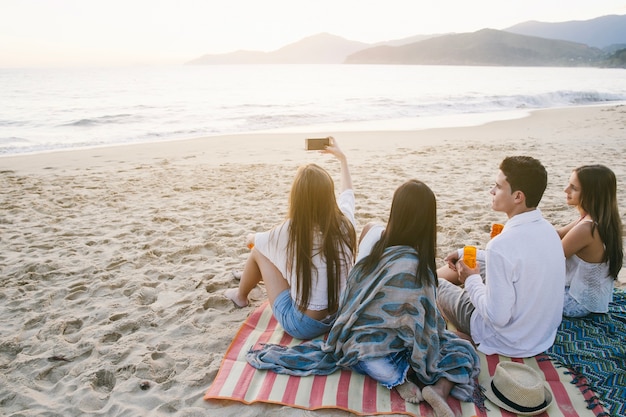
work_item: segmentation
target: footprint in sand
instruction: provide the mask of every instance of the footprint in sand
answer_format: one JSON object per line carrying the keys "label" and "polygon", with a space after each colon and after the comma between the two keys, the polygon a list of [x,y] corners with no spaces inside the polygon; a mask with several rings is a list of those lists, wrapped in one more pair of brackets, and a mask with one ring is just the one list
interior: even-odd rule
{"label": "footprint in sand", "polygon": [[99,370],[94,374],[92,382],[92,387],[97,391],[105,393],[110,393],[116,385],[116,378],[114,373],[108,370]]}
{"label": "footprint in sand", "polygon": [[107,344],[112,344],[118,341],[122,336],[120,333],[114,332],[113,333],[109,333],[103,336],[101,340],[102,343]]}
{"label": "footprint in sand", "polygon": [[80,340],[81,336],[79,332],[83,325],[83,321],[79,319],[75,319],[66,321],[62,325],[62,333],[66,341],[70,343],[76,343]]}
{"label": "footprint in sand", "polygon": [[23,348],[20,344],[13,341],[5,341],[0,344],[0,365],[4,365],[4,364],[12,362],[23,349]]}
{"label": "footprint in sand", "polygon": [[40,373],[36,376],[34,381],[37,385],[48,386],[51,384],[55,384],[62,380],[69,372],[70,367],[62,366],[66,363],[60,362],[55,365],[51,367],[46,368]]}
{"label": "footprint in sand", "polygon": [[150,357],[143,360],[142,363],[137,366],[136,376],[142,379],[155,381],[157,383],[162,383],[167,381],[171,376],[175,374],[175,361],[168,354],[161,352],[152,352]]}
{"label": "footprint in sand", "polygon": [[41,327],[41,325],[45,322],[46,316],[43,314],[39,314],[34,317],[30,318],[24,323],[23,328],[25,330],[30,330]]}
{"label": "footprint in sand", "polygon": [[83,321],[79,319],[74,319],[72,320],[67,321],[64,323],[63,334],[66,335],[75,333],[81,329],[83,324]]}
{"label": "footprint in sand", "polygon": [[137,294],[136,298],[136,302],[141,305],[148,305],[152,304],[157,301],[158,295],[158,291],[154,288],[146,287],[142,287],[140,291]]}
{"label": "footprint in sand", "polygon": [[212,309],[211,310],[227,311],[233,308],[234,305],[232,301],[224,296],[223,294],[210,294],[203,304],[203,309],[206,310]]}
{"label": "footprint in sand", "polygon": [[69,294],[64,298],[67,300],[73,300],[77,299],[82,296],[85,295],[88,288],[84,285],[80,284],[72,287]]}

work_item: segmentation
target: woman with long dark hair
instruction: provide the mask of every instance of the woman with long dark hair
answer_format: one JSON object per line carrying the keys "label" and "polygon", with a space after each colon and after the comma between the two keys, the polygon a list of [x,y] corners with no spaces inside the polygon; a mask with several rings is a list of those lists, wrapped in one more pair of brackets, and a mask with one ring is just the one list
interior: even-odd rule
{"label": "woman with long dark hair", "polygon": [[592,313],[605,313],[612,298],[614,283],[622,267],[623,255],[622,225],[618,209],[616,191],[617,187],[615,173],[605,166],[597,164],[578,167],[572,172],[567,186],[564,191],[567,195],[567,204],[576,207],[580,217],[558,231],[562,243],[566,259],[566,287],[564,307],[564,315],[570,317],[583,317]]}
{"label": "woman with long dark hair", "polygon": [[438,417],[453,417],[454,413],[447,404],[446,399],[450,394],[464,401],[472,401],[475,386],[474,382],[479,372],[479,359],[471,343],[446,330],[445,322],[436,306],[437,279],[435,265],[436,231],[436,199],[430,188],[421,181],[411,180],[400,186],[394,194],[388,224],[384,227],[368,227],[359,247],[360,260],[350,273],[347,286],[341,300],[338,316],[326,340],[317,339],[290,348],[276,345],[265,345],[259,350],[251,350],[247,356],[248,362],[257,368],[294,375],[327,375],[341,368],[350,369],[370,376],[389,389],[395,388],[407,402],[428,401]]}

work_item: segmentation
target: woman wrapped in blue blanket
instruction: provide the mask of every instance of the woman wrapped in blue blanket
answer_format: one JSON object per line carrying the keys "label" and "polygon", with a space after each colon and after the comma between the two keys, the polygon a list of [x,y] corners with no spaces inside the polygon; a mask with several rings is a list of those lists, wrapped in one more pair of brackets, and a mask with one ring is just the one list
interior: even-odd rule
{"label": "woman wrapped in blue blanket", "polygon": [[435,299],[437,283],[435,262],[436,234],[436,199],[430,188],[418,180],[409,180],[395,191],[387,227],[368,225],[362,235],[358,262],[350,273],[346,289],[342,295],[337,318],[325,341],[316,339],[292,347],[265,345],[259,350],[251,350],[247,356],[248,362],[257,369],[268,369],[278,373],[302,376],[311,375],[328,375],[340,369],[350,369],[370,376],[389,389],[395,388],[407,402],[428,401],[438,417],[454,417],[453,413],[446,401],[449,394],[462,401],[472,401],[477,377],[479,373],[479,359],[471,343],[446,330],[444,320],[436,306]]}

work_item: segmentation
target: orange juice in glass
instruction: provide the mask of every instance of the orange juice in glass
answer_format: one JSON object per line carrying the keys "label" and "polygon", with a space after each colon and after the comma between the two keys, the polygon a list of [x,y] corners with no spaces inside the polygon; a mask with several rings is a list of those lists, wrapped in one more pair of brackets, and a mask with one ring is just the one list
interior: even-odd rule
{"label": "orange juice in glass", "polygon": [[500,234],[504,226],[503,224],[495,223],[494,223],[491,228],[491,238],[493,238],[499,234]]}
{"label": "orange juice in glass", "polygon": [[475,246],[465,246],[463,252],[463,261],[469,268],[474,269],[476,266],[476,254],[477,250]]}

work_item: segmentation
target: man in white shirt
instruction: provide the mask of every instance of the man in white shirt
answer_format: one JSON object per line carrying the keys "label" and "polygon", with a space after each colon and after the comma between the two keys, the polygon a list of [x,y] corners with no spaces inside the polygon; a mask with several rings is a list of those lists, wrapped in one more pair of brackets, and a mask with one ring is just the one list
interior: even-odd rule
{"label": "man in white shirt", "polygon": [[[493,210],[506,213],[508,220],[501,234],[489,241],[485,250],[479,250],[477,268],[471,269],[461,260],[462,250],[451,253],[446,259],[448,265],[441,268],[437,298],[437,304],[444,317],[462,333],[469,335],[480,351],[486,354],[499,354],[517,358],[530,357],[543,352],[553,345],[562,314],[565,279],[565,259],[560,239],[553,226],[543,218],[538,206],[547,185],[547,173],[542,164],[536,159],[524,155],[504,158],[496,177],[495,186],[491,189]],[[453,276],[464,288],[442,278]],[[480,274],[480,262],[484,262],[485,276],[484,282]]]}

